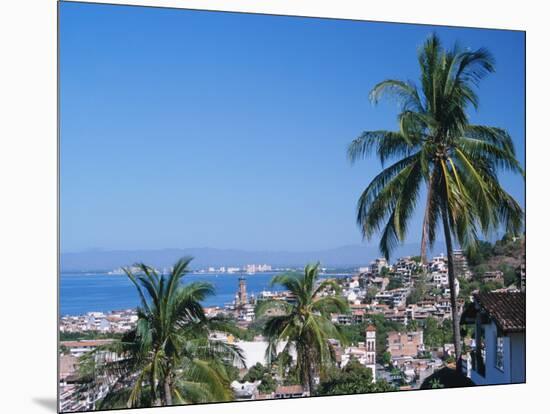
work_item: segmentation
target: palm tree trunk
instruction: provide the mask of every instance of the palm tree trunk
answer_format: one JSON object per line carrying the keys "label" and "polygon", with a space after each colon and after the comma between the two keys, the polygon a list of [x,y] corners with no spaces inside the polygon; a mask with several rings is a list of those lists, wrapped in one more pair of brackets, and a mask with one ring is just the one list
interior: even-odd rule
{"label": "palm tree trunk", "polygon": [[446,205],[442,215],[447,253],[448,265],[448,278],[450,291],[452,323],[453,329],[453,341],[455,350],[456,368],[457,373],[462,374],[461,359],[461,346],[460,323],[457,306],[457,300],[455,286],[455,279],[453,259],[453,251],[448,212],[448,208]]}
{"label": "palm tree trunk", "polygon": [[149,375],[149,379],[151,391],[150,392],[150,405],[153,406],[160,406],[160,402],[157,397],[156,392],[156,386],[155,381],[154,370],[151,370]]}
{"label": "palm tree trunk", "polygon": [[311,361],[308,360],[308,380],[309,396],[312,396],[313,394],[314,382],[314,370]]}
{"label": "palm tree trunk", "polygon": [[168,406],[172,405],[171,384],[171,371],[168,367],[166,374],[163,385],[164,389],[164,405]]}
{"label": "palm tree trunk", "polygon": [[309,357],[308,350],[303,346],[298,345],[297,353],[297,357],[301,362],[300,371],[300,375],[302,378],[302,386],[304,387],[304,391],[309,392],[310,395],[312,395],[313,387],[313,371],[312,362]]}
{"label": "palm tree trunk", "polygon": [[433,182],[432,184],[433,176],[432,174],[428,183],[427,190],[427,199],[422,229],[421,248],[421,263],[426,266],[428,262],[427,257],[428,231],[428,223],[430,212],[431,200],[432,194],[432,190]]}

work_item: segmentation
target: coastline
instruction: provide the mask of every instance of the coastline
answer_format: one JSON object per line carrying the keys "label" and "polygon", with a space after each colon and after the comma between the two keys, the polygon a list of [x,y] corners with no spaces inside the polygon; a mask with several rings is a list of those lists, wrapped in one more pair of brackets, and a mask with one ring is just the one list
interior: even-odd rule
{"label": "coastline", "polygon": [[[66,272],[61,272],[59,279],[60,294],[59,311],[59,317],[84,315],[90,312],[100,312],[107,313],[118,310],[135,309],[139,303],[139,299],[131,282],[125,277],[103,273],[88,272],[84,273]],[[199,281],[207,281],[214,285],[215,295],[208,297],[202,304],[206,307],[223,307],[233,301],[238,288],[238,278],[246,277],[249,294],[256,296],[263,291],[279,292],[283,290],[280,286],[271,286],[271,280],[273,276],[282,272],[265,272],[250,275],[246,274],[221,274],[190,273],[184,277],[183,282],[188,283]],[[347,277],[352,274],[327,274],[320,275],[321,278],[341,277]]]}

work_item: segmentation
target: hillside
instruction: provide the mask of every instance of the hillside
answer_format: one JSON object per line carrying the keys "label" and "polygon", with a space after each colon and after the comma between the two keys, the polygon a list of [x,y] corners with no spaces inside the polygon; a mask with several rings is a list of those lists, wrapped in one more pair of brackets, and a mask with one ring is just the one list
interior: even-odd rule
{"label": "hillside", "polygon": [[503,272],[504,276],[504,284],[509,285],[517,282],[517,275],[516,271],[522,263],[525,263],[525,234],[520,237],[514,238],[506,236],[492,244],[487,242],[481,242],[480,247],[476,255],[468,257],[468,261],[471,269],[474,275],[479,277],[488,271],[494,271],[499,270]]}

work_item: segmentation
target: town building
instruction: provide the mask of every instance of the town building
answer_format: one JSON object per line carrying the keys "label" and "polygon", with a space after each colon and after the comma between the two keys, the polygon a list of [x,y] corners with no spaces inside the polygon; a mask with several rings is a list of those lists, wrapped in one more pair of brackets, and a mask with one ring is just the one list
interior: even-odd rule
{"label": "town building", "polygon": [[443,286],[448,286],[449,282],[448,275],[447,271],[435,271],[430,273],[430,275],[432,279],[432,283],[438,288],[442,287]]}
{"label": "town building", "polygon": [[258,393],[258,387],[262,381],[258,380],[254,382],[245,382],[233,381],[231,384],[231,388],[235,396],[235,400],[238,401],[255,400]]}
{"label": "town building", "polygon": [[384,258],[378,258],[371,262],[370,267],[370,273],[371,273],[376,276],[376,275],[380,275],[382,273],[382,269],[387,268],[389,268],[388,261]]}
{"label": "town building", "polygon": [[481,281],[485,283],[488,282],[503,282],[503,272],[499,270],[495,270],[497,271],[486,271],[481,277]]}
{"label": "town building", "polygon": [[428,266],[428,270],[432,272],[434,271],[445,270],[447,269],[447,256],[442,253],[438,256],[434,256],[429,262]]}
{"label": "town building", "polygon": [[99,347],[108,345],[114,342],[112,339],[98,339],[94,340],[67,341],[60,341],[61,347],[66,348],[71,356],[75,357],[79,357]]}
{"label": "town building", "polygon": [[456,276],[465,278],[470,279],[472,275],[469,269],[468,263],[467,259],[462,250],[458,249],[453,251],[453,263],[456,275]]}
{"label": "town building", "polygon": [[463,369],[476,385],[502,384],[509,383],[525,383],[525,364],[526,360],[525,333],[526,320],[525,292],[489,292],[474,295],[474,301],[463,311],[461,323],[475,325],[475,342],[469,357],[464,359]]}
{"label": "town building", "polygon": [[309,393],[305,391],[302,385],[290,385],[288,386],[279,386],[273,394],[273,398],[278,399],[297,398],[302,397],[309,396]]}
{"label": "town building", "polygon": [[526,271],[525,254],[523,254],[521,263],[516,270],[517,282],[517,287],[523,292],[525,292],[526,284]]}
{"label": "town building", "polygon": [[376,329],[373,325],[369,325],[366,330],[366,340],[365,345],[367,354],[366,355],[366,362],[365,366],[371,370],[374,383],[376,380]]}
{"label": "town building", "polygon": [[397,332],[393,331],[388,333],[387,338],[387,350],[391,355],[392,359],[406,357],[415,357],[420,353],[424,351],[423,334],[423,330],[408,332]]}
{"label": "town building", "polygon": [[114,311],[106,314],[102,312],[89,312],[84,315],[73,316],[67,315],[60,318],[60,332],[85,332],[89,331],[107,333],[107,332],[116,333],[123,333],[129,331],[134,327],[137,320],[137,312],[134,309]]}
{"label": "town building", "polygon": [[252,274],[262,272],[269,272],[273,269],[271,265],[263,264],[255,265],[257,264],[247,264],[244,268],[244,269],[247,273]]}

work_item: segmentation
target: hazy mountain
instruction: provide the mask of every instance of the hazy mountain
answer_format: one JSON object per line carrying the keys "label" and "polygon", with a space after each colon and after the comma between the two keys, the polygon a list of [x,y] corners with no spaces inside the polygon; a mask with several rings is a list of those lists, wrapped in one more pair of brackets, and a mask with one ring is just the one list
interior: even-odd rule
{"label": "hazy mountain", "polygon": [[[192,267],[196,269],[211,266],[242,266],[246,264],[270,264],[274,266],[300,266],[306,263],[320,261],[324,267],[341,267],[366,265],[372,260],[380,255],[376,246],[358,245],[351,245],[325,250],[296,252],[276,251],[249,251],[233,249],[197,248],[146,250],[120,250],[104,251],[100,250],[66,253],[61,253],[61,268],[62,272],[73,271],[109,270],[139,262],[143,262],[156,267],[167,267],[171,265],[179,258],[185,256],[194,256]],[[400,245],[391,259],[402,256],[419,254],[420,247],[418,243]],[[436,243],[433,252],[438,254],[444,251],[444,243]]]}

